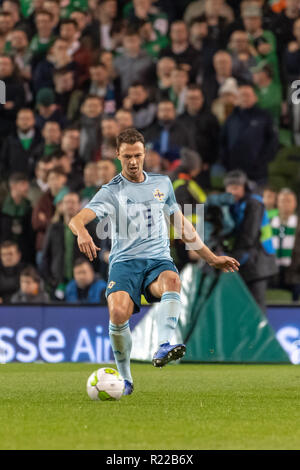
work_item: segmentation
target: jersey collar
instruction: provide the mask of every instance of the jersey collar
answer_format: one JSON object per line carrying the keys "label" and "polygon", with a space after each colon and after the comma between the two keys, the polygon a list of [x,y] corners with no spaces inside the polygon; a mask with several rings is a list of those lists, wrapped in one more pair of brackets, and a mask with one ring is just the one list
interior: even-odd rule
{"label": "jersey collar", "polygon": [[123,179],[127,183],[135,185],[138,185],[146,183],[148,180],[148,175],[144,170],[143,173],[145,178],[144,181],[140,182],[141,183],[136,183],[129,180],[121,173],[120,174],[120,175]]}

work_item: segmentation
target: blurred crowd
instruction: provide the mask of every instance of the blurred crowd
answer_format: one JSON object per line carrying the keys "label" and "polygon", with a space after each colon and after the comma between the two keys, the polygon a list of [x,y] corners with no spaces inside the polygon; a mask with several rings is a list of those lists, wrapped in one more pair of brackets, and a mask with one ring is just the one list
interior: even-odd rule
{"label": "blurred crowd", "polygon": [[[215,251],[230,253],[240,260],[242,277],[259,305],[264,308],[265,290],[269,287],[290,290],[293,300],[298,300],[300,281],[299,225],[297,207],[300,177],[300,101],[297,90],[300,77],[300,0],[131,0],[1,0],[0,5],[0,79],[5,85],[5,98],[0,88],[0,303],[57,301],[104,303],[110,243],[96,236],[99,227],[96,220],[87,227],[101,249],[99,258],[92,263],[81,256],[75,239],[67,223],[93,196],[99,189],[122,170],[116,155],[116,137],[124,128],[135,127],[145,135],[147,151],[145,171],[170,175],[179,204],[205,204],[205,240]],[[181,241],[173,240],[171,244],[173,256],[180,270],[189,262],[198,262],[197,254],[186,250]],[[195,224],[197,215],[191,209],[190,218]]]}

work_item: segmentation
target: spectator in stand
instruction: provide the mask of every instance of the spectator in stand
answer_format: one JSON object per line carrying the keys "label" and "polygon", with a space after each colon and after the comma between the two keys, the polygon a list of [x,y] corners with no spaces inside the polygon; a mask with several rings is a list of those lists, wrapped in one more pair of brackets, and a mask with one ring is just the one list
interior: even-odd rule
{"label": "spectator in stand", "polygon": [[298,300],[300,292],[299,267],[300,262],[299,251],[296,247],[296,240],[299,241],[299,219],[297,213],[297,198],[295,193],[287,188],[283,188],[278,194],[277,203],[278,211],[278,215],[273,217],[271,221],[273,236],[273,245],[276,250],[276,261],[279,268],[279,275],[273,280],[272,287],[291,290],[293,298],[293,300]]}
{"label": "spectator in stand", "polygon": [[53,90],[49,88],[41,88],[38,92],[36,96],[36,104],[38,112],[36,116],[36,125],[40,131],[44,126],[47,121],[54,121],[58,122],[61,128],[65,128],[67,124],[67,120],[60,109],[55,102],[55,95]]}
{"label": "spectator in stand", "polygon": [[170,169],[174,168],[180,160],[180,151],[182,147],[195,148],[194,140],[191,132],[182,124],[176,119],[176,111],[173,102],[167,99],[162,101],[158,104],[157,117],[156,121],[147,129],[145,131],[145,141],[152,145],[152,149],[156,151],[164,158],[170,162]]}
{"label": "spectator in stand", "polygon": [[104,138],[102,141],[100,152],[101,152],[101,159],[103,159],[108,160],[106,159],[112,160],[115,166],[118,173],[122,170],[120,159],[116,158],[116,139],[114,138]]}
{"label": "spectator in stand", "polygon": [[[227,16],[225,17],[223,13],[224,1],[218,0],[206,0],[204,5],[204,9],[203,13],[199,16],[206,21],[207,26],[208,30],[208,39],[216,48],[220,48],[226,44],[227,40],[227,28],[234,18],[233,12],[227,4]],[[229,13],[230,9],[232,11]]]}
{"label": "spectator in stand", "polygon": [[105,50],[100,53],[99,61],[104,64],[106,68],[108,73],[109,79],[113,84],[116,91],[116,95],[118,100],[118,106],[120,105],[121,101],[121,81],[116,70],[115,71],[114,62],[114,56],[112,52],[110,51]]}
{"label": "spectator in stand", "polygon": [[208,170],[212,164],[216,161],[218,153],[219,134],[220,130],[218,122],[216,118],[204,105],[204,97],[201,88],[196,85],[189,85],[187,90],[185,102],[185,112],[177,120],[192,132],[196,147],[195,147],[201,158],[203,163],[202,170]]}
{"label": "spectator in stand", "polygon": [[234,76],[240,77],[244,80],[250,82],[252,81],[252,75],[250,69],[256,65],[255,52],[250,44],[247,32],[242,30],[236,30],[231,34],[230,39],[228,46],[228,51],[232,58],[232,72]]}
{"label": "spectator in stand", "polygon": [[216,44],[213,38],[209,38],[209,28],[205,16],[201,16],[196,18],[190,23],[189,28],[189,40],[192,47],[198,52],[199,57],[199,66],[195,76],[195,82],[201,84],[202,84],[205,72],[212,69],[212,58],[215,53],[219,48]]}
{"label": "spectator in stand", "polygon": [[78,128],[74,126],[75,127],[69,127],[63,131],[61,145],[62,152],[67,155],[71,157],[71,159],[75,161],[79,160],[79,154],[80,136],[80,132]]}
{"label": "spectator in stand", "polygon": [[49,189],[47,183],[48,173],[54,166],[54,162],[51,155],[45,155],[41,158],[40,158],[36,164],[35,171],[35,178],[31,181],[28,195],[28,199],[30,200],[32,207],[35,207],[42,195]]}
{"label": "spectator in stand", "polygon": [[44,290],[42,281],[36,269],[32,266],[28,266],[21,271],[20,276],[20,287],[19,291],[14,294],[11,298],[11,303],[15,304],[18,303],[49,303],[49,295]]}
{"label": "spectator in stand", "polygon": [[286,77],[289,84],[293,81],[299,78],[300,72],[300,17],[294,22],[293,31],[293,35],[295,40],[292,40],[288,45],[285,51],[284,58],[284,66],[286,73],[287,77]]}
{"label": "spectator in stand", "polygon": [[89,69],[90,75],[90,80],[88,83],[88,93],[94,95],[98,96],[104,100],[104,113],[112,115],[115,114],[117,107],[117,103],[119,100],[118,93],[113,82],[110,78],[107,68],[103,63],[99,62],[97,64],[91,65]]}
{"label": "spectator in stand", "polygon": [[90,51],[82,46],[80,42],[80,33],[77,22],[73,19],[69,18],[70,19],[63,19],[60,23],[60,37],[67,41],[68,47],[68,54],[77,65],[78,79],[78,85],[81,86],[88,80],[89,74],[89,66],[91,65],[92,57]]}
{"label": "spectator in stand", "polygon": [[43,8],[44,10],[49,11],[52,15],[52,30],[54,35],[57,36],[59,32],[60,16],[60,12],[61,14],[60,8],[59,1],[55,0],[43,0],[42,2]]}
{"label": "spectator in stand", "polygon": [[274,159],[278,146],[278,135],[271,117],[267,111],[260,109],[257,105],[257,98],[253,87],[249,85],[239,86],[238,104],[223,126],[221,133],[220,150],[222,163],[228,171],[236,169],[242,169],[246,174],[249,179],[263,187],[267,182],[268,174],[268,163]]}
{"label": "spectator in stand", "polygon": [[115,118],[108,116],[104,116],[101,122],[101,131],[102,139],[107,139],[112,138],[116,139],[119,134],[119,128],[117,120]]}
{"label": "spectator in stand", "polygon": [[97,46],[104,50],[110,51],[114,49],[115,44],[112,35],[112,29],[116,22],[118,12],[117,7],[117,0],[105,0],[98,5],[98,13],[99,29],[99,41]]}
{"label": "spectator in stand", "polygon": [[173,22],[170,29],[170,33],[171,45],[161,51],[160,57],[170,57],[176,61],[177,65],[181,65],[190,73],[191,81],[195,77],[197,72],[200,65],[199,56],[198,52],[189,44],[189,35],[187,26],[184,21],[178,20]]}
{"label": "spectator in stand", "polygon": [[13,26],[15,27],[19,27],[25,29],[28,35],[30,35],[32,31],[31,32],[32,29],[30,25],[25,21],[21,18],[20,3],[16,0],[4,0],[2,3],[2,7],[3,11],[9,13],[11,16],[13,22]]}
{"label": "spectator in stand", "polygon": [[8,38],[14,27],[14,21],[11,14],[7,12],[3,11],[0,11],[0,36],[3,42],[3,49],[4,47]]}
{"label": "spectator in stand", "polygon": [[115,113],[115,118],[119,126],[119,128],[120,132],[121,132],[126,129],[134,126],[133,117],[132,112],[126,109],[122,108],[121,108]]}
{"label": "spectator in stand", "polygon": [[102,119],[101,124],[101,144],[95,158],[97,162],[101,158],[107,159],[107,158],[111,159],[115,159],[116,155],[115,147],[116,145],[116,139],[119,133],[119,128],[117,120],[113,117],[107,116]]}
{"label": "spectator in stand", "polygon": [[33,76],[33,84],[35,92],[37,92],[42,88],[53,88],[54,86],[53,76],[54,72],[62,70],[67,71],[73,71],[76,75],[77,66],[68,53],[68,42],[62,38],[58,37],[54,41],[50,49],[49,50],[45,59],[40,61],[35,68]]}
{"label": "spectator in stand", "polygon": [[167,15],[159,10],[157,6],[154,6],[152,0],[134,0],[126,6],[125,5],[124,14],[125,18],[132,24],[138,23],[142,20],[150,21],[152,25],[160,34],[165,35],[168,30],[168,20]]}
{"label": "spectator in stand", "polygon": [[116,175],[116,168],[112,160],[106,159],[97,162],[97,177],[98,187],[109,183]]}
{"label": "spectator in stand", "polygon": [[171,76],[173,71],[176,67],[176,63],[175,60],[169,57],[162,57],[157,63],[156,71],[157,77],[157,96],[168,96],[169,91],[171,86]]}
{"label": "spectator in stand", "polygon": [[222,0],[195,0],[195,1],[190,2],[184,13],[184,19],[186,23],[190,23],[193,19],[198,17],[208,11],[210,7],[212,9],[217,13],[218,17],[225,18],[228,23],[232,22],[234,18],[234,13],[231,7],[227,3],[226,1]]}
{"label": "spectator in stand", "polygon": [[19,173],[14,173],[9,178],[9,192],[4,201],[0,210],[0,242],[11,240],[18,244],[19,247],[22,254],[22,260],[30,263],[34,261],[34,233],[31,226],[32,207],[28,199],[29,183],[28,178],[25,174]]}
{"label": "spectator in stand", "polygon": [[203,92],[205,97],[206,105],[210,107],[214,99],[218,98],[218,92],[220,88],[228,78],[233,78],[232,63],[232,59],[229,53],[225,51],[219,50],[213,57],[213,64],[214,70],[213,74],[206,75],[203,82]]}
{"label": "spectator in stand", "polygon": [[232,208],[232,215],[236,224],[233,243],[232,254],[240,263],[240,274],[261,310],[265,313],[265,294],[268,280],[277,273],[275,255],[275,251],[272,244],[272,233],[261,196],[252,193],[249,186],[249,182],[246,175],[242,171],[236,170],[225,175],[224,184],[227,192],[233,195],[235,202]]}
{"label": "spectator in stand", "polygon": [[275,15],[273,20],[271,23],[270,28],[274,33],[276,37],[277,43],[277,49],[280,62],[283,54],[289,42],[294,41],[293,30],[295,21],[299,18],[300,14],[300,9],[299,0],[286,0],[286,8],[281,12],[277,15]]}
{"label": "spectator in stand", "polygon": [[149,96],[149,92],[147,88],[140,82],[134,82],[130,87],[128,91],[128,95],[124,98],[123,103],[123,108],[131,112],[133,119],[133,124],[137,129],[142,130],[151,125],[155,119],[156,111],[156,104],[150,101]]}
{"label": "spectator in stand", "polygon": [[90,162],[85,165],[83,174],[84,188],[81,189],[79,195],[80,193],[81,206],[84,207],[92,198],[98,190],[100,185],[98,183],[99,179],[98,174],[98,164],[95,162]]}
{"label": "spectator in stand", "polygon": [[53,75],[55,96],[55,101],[58,106],[63,114],[69,122],[73,121],[79,117],[80,105],[82,101],[84,96],[83,91],[75,88],[74,72],[71,70],[62,69],[60,70],[56,70]]}
{"label": "spectator in stand", "polygon": [[32,55],[32,59],[31,61],[33,70],[39,62],[45,58],[49,49],[52,45],[54,41],[54,36],[52,31],[53,27],[53,18],[52,13],[46,10],[41,10],[36,12],[35,17],[35,24],[37,32],[30,42],[29,49]]}
{"label": "spectator in stand", "polygon": [[10,34],[8,43],[6,44],[7,48],[7,53],[13,57],[15,63],[18,67],[21,77],[26,80],[29,86],[32,77],[31,70],[31,61],[32,55],[29,49],[29,44],[28,37],[25,30],[20,29],[14,29]]}
{"label": "spectator in stand", "polygon": [[70,155],[58,152],[51,157],[55,167],[60,167],[66,175],[67,179],[66,186],[72,191],[80,191],[83,187],[83,175],[82,177],[83,167],[81,160],[74,160]]}
{"label": "spectator in stand", "polygon": [[80,202],[78,194],[70,192],[63,197],[61,210],[62,216],[60,220],[49,225],[43,245],[42,260],[41,270],[45,281],[51,289],[52,297],[62,300],[64,297],[64,293],[67,283],[73,279],[73,271],[74,261],[81,256],[79,248],[76,242],[76,238],[68,227],[68,223],[75,214],[79,212],[80,208]]}
{"label": "spectator in stand", "polygon": [[1,243],[0,248],[0,304],[4,303],[9,303],[12,295],[19,290],[19,279],[20,273],[25,266],[21,259],[22,255],[16,242],[10,241],[8,240]]}
{"label": "spectator in stand", "polygon": [[152,74],[149,72],[153,67],[152,59],[148,56],[146,52],[141,49],[141,40],[138,32],[134,29],[127,29],[124,35],[123,41],[124,53],[114,59],[114,65],[116,72],[119,76],[121,81],[121,90],[122,96],[125,96],[129,88],[135,81],[139,80],[146,84],[151,83]]}
{"label": "spectator in stand", "polygon": [[274,217],[271,222],[273,237],[273,244],[276,251],[276,257],[277,263],[280,268],[280,284],[281,286],[285,284],[284,279],[286,268],[291,265],[292,253],[295,243],[295,236],[298,223],[298,217],[296,212],[297,206],[297,198],[295,193],[287,188],[280,190],[278,194],[277,201],[278,215]]}
{"label": "spectator in stand", "polygon": [[1,178],[4,179],[8,177],[13,173],[18,172],[25,173],[28,177],[32,178],[34,173],[34,169],[37,159],[36,152],[42,140],[41,136],[35,125],[35,119],[33,111],[30,109],[24,108],[17,113],[16,124],[16,131],[8,136],[5,140],[2,147],[0,161]]}
{"label": "spectator in stand", "polygon": [[242,16],[244,28],[248,34],[249,41],[252,47],[254,48],[253,53],[258,64],[262,62],[266,63],[272,67],[274,74],[274,79],[276,83],[280,80],[279,75],[278,58],[276,52],[276,39],[272,31],[263,29],[262,18],[262,10],[258,4],[250,1],[249,4],[242,9]]}
{"label": "spectator in stand", "polygon": [[263,194],[263,199],[269,220],[272,221],[273,218],[278,215],[278,211],[277,204],[278,193],[275,189],[270,186],[266,186],[264,189]]}
{"label": "spectator in stand", "polygon": [[36,234],[36,260],[38,267],[41,262],[41,253],[43,245],[45,233],[50,222],[55,212],[55,207],[57,200],[62,191],[65,190],[65,186],[67,181],[67,177],[61,168],[55,168],[55,167],[49,171],[47,177],[47,184],[49,188],[41,197],[34,208],[32,215],[32,227]]}
{"label": "spectator in stand", "polygon": [[25,106],[25,93],[23,84],[18,76],[16,67],[11,56],[5,55],[0,55],[0,80],[4,82],[5,86],[6,102],[0,106],[0,144],[2,143],[3,139],[7,137],[15,128],[16,117],[19,110]]}
{"label": "spectator in stand", "polygon": [[253,81],[256,86],[256,93],[258,98],[257,105],[262,109],[268,110],[273,119],[273,122],[279,127],[281,111],[282,93],[280,84],[276,83],[273,78],[273,72],[272,68],[268,65],[261,66],[261,65],[253,69],[252,68],[253,77]]}
{"label": "spectator in stand", "polygon": [[153,25],[149,19],[147,20],[141,20],[138,24],[138,29],[142,42],[142,48],[146,51],[148,55],[152,57],[154,60],[158,58],[160,53],[162,49],[166,48],[169,44],[169,40],[167,36],[162,34],[157,30],[153,26]]}
{"label": "spectator in stand", "polygon": [[74,278],[67,284],[65,294],[65,301],[71,303],[81,303],[100,304],[105,305],[106,303],[105,291],[106,287],[106,282],[97,276],[90,262],[85,258],[78,258],[74,263],[73,274]]}
{"label": "spectator in stand", "polygon": [[76,9],[71,13],[70,18],[76,21],[77,23],[82,45],[85,49],[92,50],[99,48],[100,39],[99,34],[99,26],[98,22],[92,20],[91,16],[89,11],[86,11],[82,9]]}
{"label": "spectator in stand", "polygon": [[176,114],[179,115],[184,112],[187,90],[187,86],[189,81],[189,74],[184,68],[178,67],[172,71],[171,76],[171,85],[168,92],[168,98],[174,103],[176,110]]}
{"label": "spectator in stand", "polygon": [[57,152],[60,148],[62,137],[62,131],[60,126],[58,122],[54,121],[47,121],[44,126],[42,131],[43,141],[39,146],[36,151],[37,157],[43,155],[48,156],[46,155],[51,155]]}
{"label": "spectator in stand", "polygon": [[153,150],[149,149],[147,149],[145,161],[144,166],[145,171],[147,172],[160,174],[161,173],[165,173],[164,162],[164,161],[159,154],[159,153]]}
{"label": "spectator in stand", "polygon": [[218,98],[214,100],[211,107],[211,111],[213,115],[214,115],[222,126],[232,113],[237,104],[238,94],[238,86],[237,81],[233,78],[228,78],[219,89],[218,94]]}
{"label": "spectator in stand", "polygon": [[[181,161],[179,166],[172,177],[174,193],[175,193],[176,200],[181,207],[183,213],[194,225],[199,224],[198,216],[196,208],[198,204],[204,204],[206,200],[206,194],[203,188],[198,184],[198,180],[201,180],[202,162],[200,155],[194,151],[186,149],[182,149],[181,154]],[[187,263],[198,261],[200,257],[193,251],[187,249],[185,243],[180,239],[175,239],[171,240],[171,244],[174,248],[174,254],[179,271],[181,271]]]}
{"label": "spectator in stand", "polygon": [[100,145],[101,139],[100,124],[103,111],[103,99],[98,97],[97,95],[88,95],[85,99],[81,107],[80,126],[80,147],[79,154],[81,159],[86,162],[93,160]]}

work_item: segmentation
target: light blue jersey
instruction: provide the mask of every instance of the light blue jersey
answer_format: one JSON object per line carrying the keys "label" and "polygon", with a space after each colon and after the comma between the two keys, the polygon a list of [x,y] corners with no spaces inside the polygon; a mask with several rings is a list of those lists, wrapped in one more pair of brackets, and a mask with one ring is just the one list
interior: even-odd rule
{"label": "light blue jersey", "polygon": [[[100,189],[86,207],[94,212],[100,220],[109,217],[111,224],[112,247],[109,259],[110,265],[114,263],[134,259],[164,259],[171,260],[169,245],[168,217],[180,209],[176,202],[172,184],[168,176],[148,173],[144,172],[145,180],[140,183],[134,183],[128,180],[120,173],[107,184]],[[103,233],[97,234],[103,237]]]}

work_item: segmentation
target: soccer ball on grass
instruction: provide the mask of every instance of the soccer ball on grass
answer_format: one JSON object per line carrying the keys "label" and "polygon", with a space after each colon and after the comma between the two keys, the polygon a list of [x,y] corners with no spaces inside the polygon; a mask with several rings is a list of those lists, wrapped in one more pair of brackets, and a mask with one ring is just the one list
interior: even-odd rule
{"label": "soccer ball on grass", "polygon": [[92,400],[108,401],[112,401],[119,400],[122,396],[124,389],[124,381],[120,374],[114,369],[110,368],[100,368],[92,373],[88,379],[87,384],[87,392],[89,396]]}

